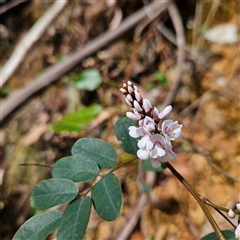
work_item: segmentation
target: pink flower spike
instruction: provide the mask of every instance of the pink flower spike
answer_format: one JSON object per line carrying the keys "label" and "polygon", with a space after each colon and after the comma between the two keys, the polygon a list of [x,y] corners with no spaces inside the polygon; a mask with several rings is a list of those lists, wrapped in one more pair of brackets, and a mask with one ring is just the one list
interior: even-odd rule
{"label": "pink flower spike", "polygon": [[239,224],[236,229],[235,232],[235,236],[236,238],[240,238],[240,224]]}
{"label": "pink flower spike", "polygon": [[172,109],[172,106],[170,105],[166,107],[163,111],[158,114],[158,118],[161,119],[162,119],[171,113]]}
{"label": "pink flower spike", "polygon": [[126,116],[131,119],[135,121],[137,121],[141,119],[141,115],[137,113],[127,112],[126,111]]}

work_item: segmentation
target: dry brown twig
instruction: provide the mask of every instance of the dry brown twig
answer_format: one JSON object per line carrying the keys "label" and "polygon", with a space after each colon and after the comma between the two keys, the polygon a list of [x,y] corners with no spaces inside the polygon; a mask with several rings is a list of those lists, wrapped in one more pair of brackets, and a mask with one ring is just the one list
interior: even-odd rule
{"label": "dry brown twig", "polygon": [[175,80],[163,104],[163,106],[167,106],[167,105],[171,104],[176,93],[181,80],[181,76],[183,71],[183,67],[185,59],[185,39],[184,30],[182,22],[179,11],[174,3],[172,3],[168,6],[168,10],[173,24],[176,32],[177,44],[178,49],[177,64],[177,75]]}
{"label": "dry brown twig", "polygon": [[56,0],[53,5],[49,8],[33,26],[28,32],[21,40],[16,47],[13,53],[6,63],[5,64],[0,71],[1,79],[0,83],[0,87],[2,87],[11,76],[13,73],[17,68],[22,61],[24,57],[29,50],[32,46],[41,36],[45,31],[50,24],[58,15],[62,10],[64,7],[68,2],[67,0],[61,1]]}
{"label": "dry brown twig", "polygon": [[43,74],[30,81],[30,83],[23,87],[19,90],[17,92],[13,92],[8,98],[1,103],[0,122],[4,119],[17,107],[33,94],[53,82],[57,80],[64,74],[69,71],[74,67],[82,60],[108,44],[116,39],[128,30],[135,26],[140,20],[147,16],[146,9],[148,9],[152,11],[156,11],[164,5],[166,4],[166,2],[158,1],[149,4],[145,6],[124,20],[120,26],[116,30],[112,31],[108,31],[102,34],[94,39],[90,41],[86,45],[65,58],[61,63],[54,64],[46,69]]}

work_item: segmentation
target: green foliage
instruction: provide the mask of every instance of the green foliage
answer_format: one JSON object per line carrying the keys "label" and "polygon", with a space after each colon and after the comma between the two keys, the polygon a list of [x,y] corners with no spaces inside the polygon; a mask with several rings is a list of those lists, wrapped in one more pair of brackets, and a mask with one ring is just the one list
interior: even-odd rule
{"label": "green foliage", "polygon": [[65,211],[61,219],[60,225],[58,229],[57,238],[59,240],[64,240],[83,239],[86,230],[90,215],[91,209],[91,199],[90,197],[86,197],[75,201],[69,205],[67,209]]}
{"label": "green foliage", "polygon": [[82,138],[77,141],[74,145],[72,149],[72,154],[75,155],[80,155],[90,159],[96,162],[100,167],[101,168],[110,168],[114,166],[117,160],[117,154],[114,148],[109,144],[100,139],[90,138]]}
{"label": "green foliage", "polygon": [[24,223],[17,232],[14,237],[14,240],[37,240],[44,239],[59,226],[61,217],[62,216],[62,212],[57,210],[53,210],[51,211],[47,211],[47,212],[36,215],[31,218]]}
{"label": "green foliage", "polygon": [[92,121],[96,115],[97,115],[102,111],[102,107],[101,106],[97,104],[93,104],[93,105],[86,107],[83,108],[71,114],[65,116],[59,121],[53,124],[52,128],[55,132],[66,131],[73,132],[77,132],[81,131],[84,127]]}
{"label": "green foliage", "polygon": [[[235,237],[235,236],[234,232],[233,232],[229,230],[223,230],[222,232],[225,236],[227,240],[237,240]],[[213,232],[209,234],[200,239],[201,240],[217,240],[219,239],[216,234],[217,233]]]}
{"label": "green foliage", "polygon": [[164,74],[163,75],[160,71],[156,71],[154,75],[156,79],[160,85],[160,86],[165,87],[167,86],[167,80]]}
{"label": "green foliage", "polygon": [[166,168],[164,164],[162,163],[160,167],[156,168],[153,168],[151,164],[150,160],[146,160],[143,162],[143,166],[146,170],[150,171],[159,172],[163,172],[165,168]]}
{"label": "green foliage", "polygon": [[100,73],[97,69],[88,69],[81,72],[81,73],[74,78],[74,83],[77,88],[81,90],[85,90],[92,91],[96,89],[101,85],[102,81],[102,77]]}
{"label": "green foliage", "polygon": [[67,179],[56,178],[50,179],[39,182],[32,190],[30,195],[31,197],[31,206],[37,209],[42,210],[65,203],[69,202],[74,199],[77,195],[78,193],[78,189],[75,184],[71,181]]}
{"label": "green foliage", "polygon": [[122,196],[121,189],[118,178],[112,173],[108,173],[105,177],[95,184],[92,190],[92,197],[94,204],[95,209],[99,215],[99,216],[108,221],[111,221],[116,219],[120,214],[122,206]]}
{"label": "green foliage", "polygon": [[61,159],[56,162],[52,171],[52,176],[55,178],[65,178],[70,180],[74,182],[88,182],[95,178],[99,173],[99,169],[97,164],[89,158],[85,156],[77,155],[73,155],[75,156],[71,156],[65,157]]}
{"label": "green foliage", "polygon": [[138,149],[137,143],[140,138],[132,138],[129,134],[129,129],[127,129],[131,126],[136,126],[135,122],[132,120],[126,117],[125,117],[117,120],[114,127],[115,128],[116,136],[119,141],[121,141],[121,146],[127,153],[132,154],[136,154]]}

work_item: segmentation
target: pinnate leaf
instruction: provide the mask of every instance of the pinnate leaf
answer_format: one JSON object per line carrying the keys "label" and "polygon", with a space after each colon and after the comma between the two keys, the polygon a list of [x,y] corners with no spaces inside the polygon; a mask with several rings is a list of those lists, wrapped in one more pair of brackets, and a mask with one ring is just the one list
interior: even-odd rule
{"label": "pinnate leaf", "polygon": [[25,222],[20,228],[15,235],[13,239],[16,240],[37,240],[44,239],[59,226],[61,217],[62,216],[62,212],[58,210],[51,210],[53,211],[48,211],[44,213],[40,213],[40,214],[34,216]]}
{"label": "pinnate leaf", "polygon": [[82,240],[84,236],[87,226],[88,223],[91,210],[91,198],[87,196],[87,197],[77,200],[70,204],[66,210],[65,211],[61,219],[60,225],[58,230],[57,237],[58,240],[78,240],[76,239]]}
{"label": "pinnate leaf", "polygon": [[76,142],[75,143],[72,149],[72,154],[75,155],[80,155],[90,159],[96,162],[100,167],[101,168],[109,168],[113,167],[116,162],[117,158],[117,154],[114,148],[109,144],[100,139],[92,138],[83,138],[81,139],[80,139]]}
{"label": "pinnate leaf", "polygon": [[52,176],[55,178],[65,178],[70,180],[74,182],[88,182],[95,178],[98,174],[99,172],[99,168],[97,164],[95,162],[84,156],[78,155],[74,155],[72,156],[64,157],[56,162],[52,171]]}
{"label": "pinnate leaf", "polygon": [[32,190],[30,195],[31,199],[31,206],[37,209],[42,210],[61,204],[67,203],[74,199],[77,195],[78,193],[78,189],[75,184],[71,181],[67,179],[57,178],[52,178],[54,179],[50,179],[39,182]]}
{"label": "pinnate leaf", "polygon": [[116,176],[112,173],[108,173],[105,177],[95,184],[92,190],[92,198],[94,203],[94,207],[100,217],[108,221],[111,221],[116,219],[120,214],[122,206],[122,197],[121,188],[118,180]]}
{"label": "pinnate leaf", "polygon": [[137,147],[138,140],[141,138],[132,138],[129,134],[129,129],[127,129],[131,126],[136,126],[135,122],[132,120],[126,117],[125,117],[117,120],[117,121],[114,128],[115,128],[116,136],[119,141],[121,141],[121,146],[127,153],[132,154],[136,154],[138,150],[138,145]]}

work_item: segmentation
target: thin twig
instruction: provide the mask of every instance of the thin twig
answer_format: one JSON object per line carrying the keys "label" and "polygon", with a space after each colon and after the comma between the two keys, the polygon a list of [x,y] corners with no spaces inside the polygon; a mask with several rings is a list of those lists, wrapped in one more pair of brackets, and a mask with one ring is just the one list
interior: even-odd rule
{"label": "thin twig", "polygon": [[30,0],[14,0],[16,1],[11,1],[7,3],[0,7],[0,15],[1,15],[13,8],[19,5],[28,1]]}
{"label": "thin twig", "polygon": [[167,163],[164,163],[178,180],[180,181],[191,194],[196,200],[203,211],[209,222],[213,228],[215,232],[220,240],[226,240],[226,238],[221,231],[219,227],[212,216],[208,209],[205,205],[203,201],[191,186],[182,176],[182,175],[177,172],[169,162],[165,162]]}
{"label": "thin twig", "polygon": [[12,55],[11,56],[0,71],[1,78],[0,85],[0,89],[10,77],[17,68],[30,48],[40,37],[45,31],[50,24],[59,14],[67,3],[68,2],[67,0],[61,1],[56,0],[55,2],[42,16],[33,26],[28,32],[21,40],[16,47]]}
{"label": "thin twig", "polygon": [[0,116],[0,122],[4,119],[17,107],[33,94],[53,82],[57,80],[64,74],[69,71],[74,67],[82,60],[88,56],[94,53],[111,42],[115,40],[119,37],[124,33],[135,26],[141,19],[147,15],[146,9],[151,9],[151,11],[154,11],[166,4],[166,2],[157,1],[147,5],[143,8],[139,10],[124,20],[120,26],[116,30],[112,31],[107,31],[91,41],[89,41],[86,45],[67,57],[60,63],[55,64],[49,67],[45,70],[43,74],[30,81],[30,83],[21,89],[16,92],[11,94],[6,100],[1,103]]}
{"label": "thin twig", "polygon": [[172,3],[168,6],[168,10],[175,29],[177,38],[178,55],[177,60],[177,76],[173,83],[173,84],[163,104],[163,106],[167,106],[167,105],[171,104],[179,86],[181,80],[181,76],[183,71],[183,66],[185,58],[185,41],[184,30],[182,22],[179,11],[174,3]]}

